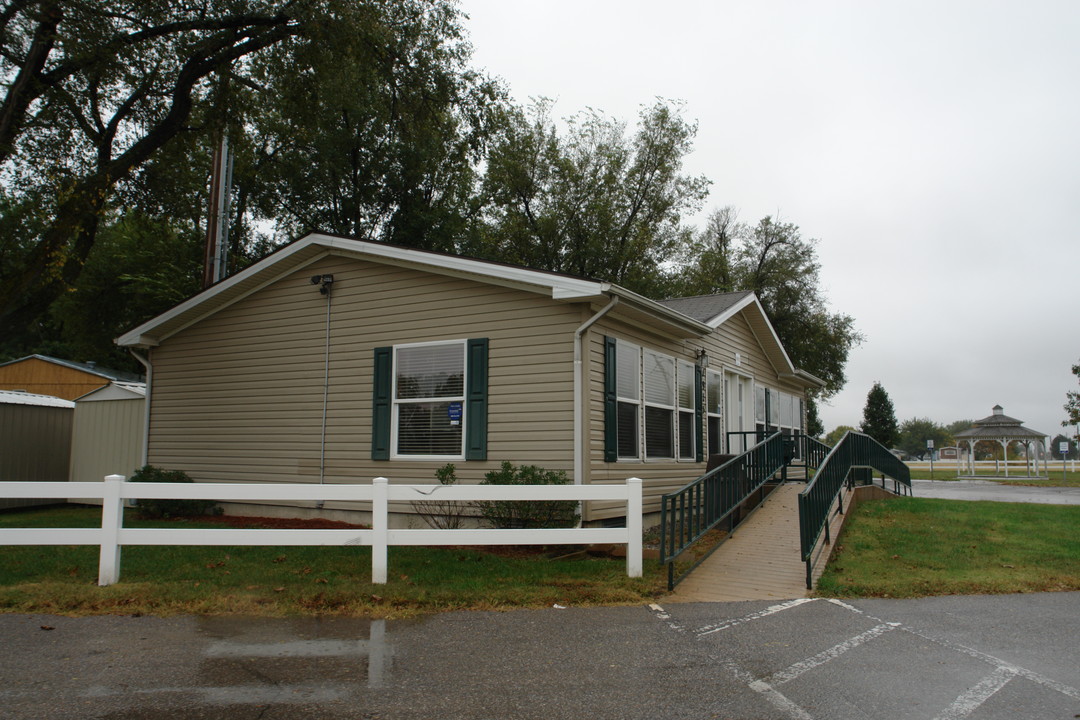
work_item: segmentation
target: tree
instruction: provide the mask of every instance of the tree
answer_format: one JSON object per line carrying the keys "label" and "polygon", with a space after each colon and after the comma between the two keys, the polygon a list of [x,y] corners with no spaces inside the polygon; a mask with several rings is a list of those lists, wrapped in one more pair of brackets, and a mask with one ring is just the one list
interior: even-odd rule
{"label": "tree", "polygon": [[[1080,424],[1080,392],[1074,391],[1067,391],[1067,401],[1064,407],[1068,419],[1062,422],[1062,427],[1075,426]],[[1071,373],[1080,380],[1080,363],[1072,366]]]}
{"label": "tree", "polygon": [[321,30],[318,42],[305,43],[300,37],[271,50],[253,64],[252,80],[256,89],[242,88],[256,110],[245,114],[246,146],[252,171],[246,179],[254,188],[251,206],[284,240],[314,229],[426,249],[454,252],[466,243],[478,216],[476,171],[492,136],[503,125],[508,112],[504,89],[467,66],[472,53],[463,36],[460,12],[453,3],[427,0],[357,4],[355,24],[335,24]]}
{"label": "tree", "polygon": [[921,460],[928,451],[926,444],[926,440],[934,440],[934,449],[938,450],[953,444],[953,438],[947,429],[927,418],[912,418],[902,422],[899,426],[899,435],[897,443],[897,447],[909,455],[917,457]]}
{"label": "tree", "polygon": [[807,397],[807,425],[806,432],[808,436],[815,438],[820,438],[824,433],[824,427],[819,415],[818,410],[817,403],[813,397]]}
{"label": "tree", "polygon": [[850,352],[862,339],[849,315],[829,312],[820,285],[820,266],[816,253],[817,241],[804,239],[798,226],[765,217],[754,226],[738,223],[734,209],[726,206],[711,215],[703,231],[695,235],[683,251],[680,270],[674,284],[679,295],[695,295],[747,290],[755,292],[769,316],[780,340],[796,365],[826,382],[818,397],[827,398],[838,392],[846,383],[845,366]]}
{"label": "tree", "polygon": [[6,84],[0,112],[0,163],[7,181],[3,192],[7,207],[35,217],[21,236],[3,238],[5,262],[0,272],[0,320],[6,325],[29,324],[78,278],[94,242],[108,201],[117,185],[124,182],[172,139],[189,130],[193,107],[208,100],[214,75],[242,69],[247,58],[305,31],[309,23],[326,21],[329,2],[207,2],[187,5],[164,0],[106,4],[96,0],[29,0],[9,4],[0,15],[0,73]]}
{"label": "tree", "polygon": [[1057,434],[1053,439],[1050,445],[1047,449],[1053,458],[1057,459],[1061,459],[1061,454],[1059,451],[1062,442],[1068,443],[1068,451],[1065,456],[1066,459],[1073,459],[1077,458],[1077,443],[1061,434]]}
{"label": "tree", "polygon": [[893,404],[887,392],[879,382],[875,382],[868,394],[863,413],[863,420],[860,428],[862,432],[868,435],[887,448],[894,448],[899,435]]}
{"label": "tree", "polygon": [[831,447],[835,447],[847,432],[857,430],[854,427],[846,425],[840,425],[828,433],[825,437],[823,442]]}
{"label": "tree", "polygon": [[477,254],[531,267],[609,280],[646,295],[658,294],[663,286],[663,264],[684,241],[683,214],[697,209],[707,193],[708,180],[682,174],[682,159],[690,152],[697,127],[682,118],[679,107],[662,101],[642,110],[636,130],[628,137],[625,125],[593,110],[568,119],[568,132],[560,135],[550,116],[551,103],[541,100],[528,112],[512,111],[505,133],[490,151],[483,187],[490,205],[486,214],[487,234]]}
{"label": "tree", "polygon": [[[0,352],[11,355],[51,348],[85,359],[112,360],[111,337],[192,293],[190,260],[198,263],[204,238],[211,152],[224,134],[235,151],[230,260],[234,270],[271,250],[276,243],[314,229],[450,251],[478,218],[475,167],[505,111],[503,90],[469,68],[460,12],[451,0],[206,0],[197,4],[154,0],[138,2],[13,2],[0,15],[0,73],[7,81],[0,123],[0,157],[5,180],[0,199]],[[123,298],[116,320],[84,322],[93,308],[111,308]]]}

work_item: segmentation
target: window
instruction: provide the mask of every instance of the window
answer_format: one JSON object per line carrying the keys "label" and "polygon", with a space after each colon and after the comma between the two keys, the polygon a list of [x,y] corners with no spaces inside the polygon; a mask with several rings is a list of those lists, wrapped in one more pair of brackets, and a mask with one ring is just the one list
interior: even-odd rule
{"label": "window", "polygon": [[626,342],[607,337],[604,345],[605,363],[604,398],[605,415],[604,458],[607,463],[622,459],[678,459],[682,461],[698,461],[700,454],[701,438],[699,376],[695,364]]}
{"label": "window", "polygon": [[393,410],[394,456],[432,456],[458,458],[463,457],[465,343],[461,342],[400,346],[394,347],[394,405]]}
{"label": "window", "polygon": [[636,345],[620,342],[616,344],[617,380],[617,445],[619,458],[640,458],[638,439],[640,432],[639,414],[640,402],[640,350]]}
{"label": "window", "polygon": [[678,363],[677,386],[679,449],[679,459],[692,461],[696,460],[695,423],[695,365],[680,359]]}
{"label": "window", "polygon": [[803,408],[802,399],[795,395],[757,386],[755,390],[755,420],[758,433],[757,442],[762,440],[770,434],[780,430],[788,438],[802,433],[803,422],[802,418]]}
{"label": "window", "polygon": [[713,371],[706,371],[706,407],[708,447],[709,453],[716,454],[721,452],[722,444],[721,440],[722,422],[722,377],[720,373]]}
{"label": "window", "polygon": [[487,338],[444,342],[406,344],[375,349],[372,430],[372,460],[382,460],[399,457],[426,459],[486,459],[487,409]]}
{"label": "window", "polygon": [[673,358],[648,350],[643,350],[643,390],[645,410],[645,453],[647,458],[672,458],[676,455],[674,451],[675,367],[675,363]]}

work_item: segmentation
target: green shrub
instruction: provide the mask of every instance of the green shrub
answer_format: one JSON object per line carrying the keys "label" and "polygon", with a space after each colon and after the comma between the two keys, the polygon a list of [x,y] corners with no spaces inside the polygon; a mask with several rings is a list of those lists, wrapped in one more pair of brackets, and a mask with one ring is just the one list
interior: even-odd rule
{"label": "green shrub", "polygon": [[[163,499],[138,499],[137,504],[138,515],[143,518],[169,518],[198,516],[212,514],[221,514],[222,510],[215,501],[207,500]],[[130,481],[135,482],[190,483],[194,482],[187,474],[179,470],[166,470],[150,465],[146,465],[136,471]]]}
{"label": "green shrub", "polygon": [[[564,501],[478,501],[476,504],[486,522],[493,528],[555,528],[574,527],[578,520],[578,502],[570,500]],[[530,465],[516,467],[507,461],[503,461],[501,468],[487,473],[482,484],[489,485],[563,485],[570,483],[564,471],[553,471]]]}

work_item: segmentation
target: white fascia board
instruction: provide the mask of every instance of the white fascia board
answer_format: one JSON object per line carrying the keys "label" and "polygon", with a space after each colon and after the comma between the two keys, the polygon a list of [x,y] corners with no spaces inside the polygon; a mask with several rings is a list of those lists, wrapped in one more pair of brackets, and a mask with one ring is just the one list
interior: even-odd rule
{"label": "white fascia board", "polygon": [[[755,293],[751,293],[723,313],[709,321],[710,326],[715,329],[745,309],[753,307],[767,329],[770,337],[783,358],[785,368],[773,368],[781,375],[794,375],[797,371],[778,336],[768,316]],[[751,331],[753,331],[760,345],[762,340],[751,325]],[[772,354],[766,353],[767,357]]]}
{"label": "white fascia board", "polygon": [[826,385],[824,381],[816,376],[802,369],[795,368],[794,372],[781,374],[780,377],[793,378],[800,381],[806,387],[815,387],[822,388]]}
{"label": "white fascia board", "polygon": [[[162,340],[153,335],[153,330],[159,326],[186,313],[211,300],[251,277],[265,271],[317,242],[316,236],[309,235],[259,261],[240,272],[227,278],[210,288],[190,298],[117,338],[116,344],[122,346],[154,347]],[[198,320],[206,315],[199,314]],[[215,307],[213,311],[220,309]]]}
{"label": "white fascia board", "polygon": [[626,300],[629,305],[634,306],[643,311],[689,330],[695,335],[700,336],[708,335],[714,329],[708,325],[671,309],[664,305],[616,285],[610,285],[610,294]]}
{"label": "white fascia board", "polygon": [[[157,328],[189,313],[192,317],[180,327],[168,331],[170,335],[247,296],[284,276],[312,263],[336,250],[347,255],[380,258],[393,262],[429,268],[433,271],[447,271],[500,280],[548,289],[555,300],[579,300],[600,297],[608,291],[610,284],[449,255],[437,255],[413,249],[315,233],[311,233],[174,307],[117,338],[116,344],[129,347],[155,347],[164,339],[154,332]],[[213,299],[258,275],[266,274],[267,279],[221,305],[212,304]],[[287,264],[290,258],[311,248],[318,245],[323,251],[298,264]],[[286,262],[287,270],[274,272],[273,267]],[[197,312],[200,306],[208,303],[213,306],[203,312]]]}
{"label": "white fascia board", "polygon": [[541,271],[450,255],[437,255],[409,248],[316,234],[308,237],[317,237],[320,243],[330,248],[429,267],[549,288],[553,299],[572,300],[598,297],[608,289],[609,283],[600,282],[564,276]]}
{"label": "white fascia board", "polygon": [[757,302],[760,309],[760,304],[757,299],[756,294],[750,293],[719,315],[709,320],[707,324],[714,330],[729,320],[748,306]]}

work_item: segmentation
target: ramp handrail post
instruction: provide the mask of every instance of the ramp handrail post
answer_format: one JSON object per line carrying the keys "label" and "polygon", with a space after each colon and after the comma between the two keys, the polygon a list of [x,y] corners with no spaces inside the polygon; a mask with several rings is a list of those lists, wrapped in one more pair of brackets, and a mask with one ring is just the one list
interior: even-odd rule
{"label": "ramp handrail post", "polygon": [[123,500],[121,496],[121,490],[126,477],[122,475],[109,475],[104,478],[104,486],[102,496],[102,510],[98,586],[107,586],[118,582],[120,574],[121,547],[119,543],[119,533],[123,519]]}

